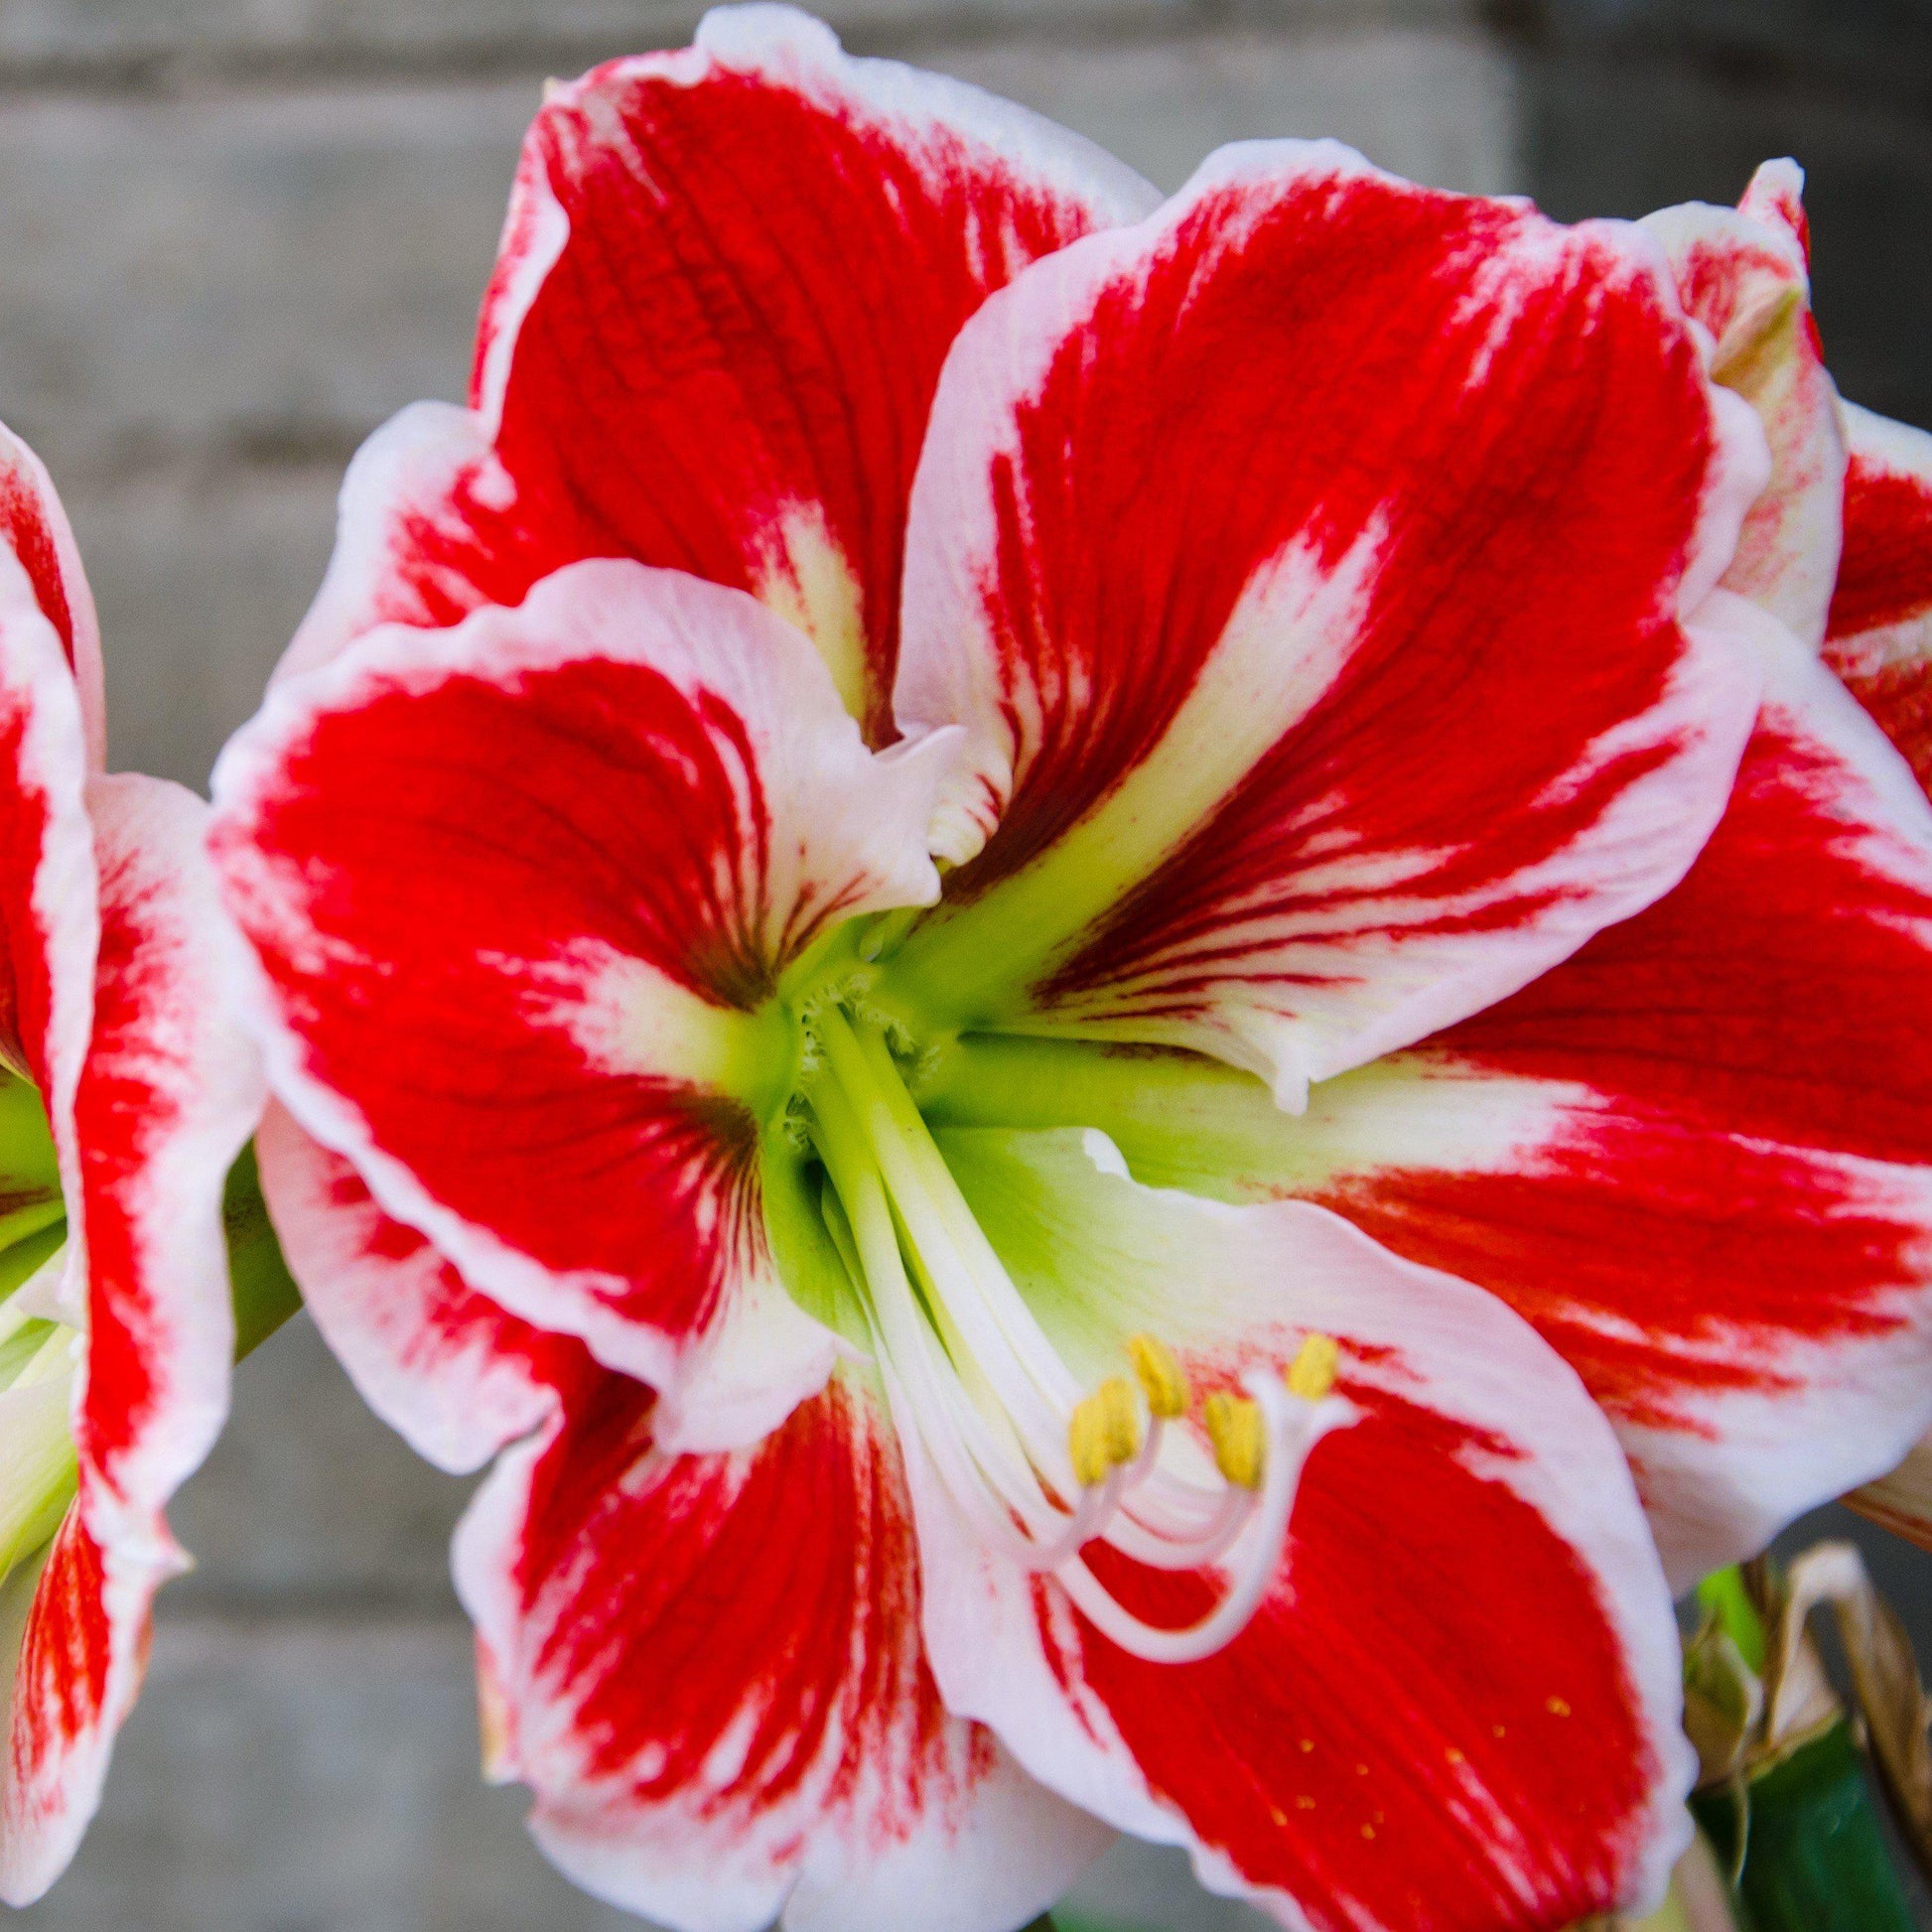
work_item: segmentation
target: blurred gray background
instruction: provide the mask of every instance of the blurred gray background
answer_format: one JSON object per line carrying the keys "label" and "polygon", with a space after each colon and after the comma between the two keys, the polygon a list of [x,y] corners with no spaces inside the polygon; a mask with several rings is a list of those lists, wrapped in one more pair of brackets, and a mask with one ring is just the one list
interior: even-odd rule
{"label": "blurred gray background", "polygon": [[[545,75],[686,37],[700,9],[658,0],[0,0],[0,414],[41,449],[70,506],[102,611],[116,760],[202,785],[215,749],[245,715],[323,571],[340,470],[360,438],[404,401],[462,394],[475,303],[489,265],[516,143]],[[1449,187],[1526,191],[1562,217],[1735,196],[1759,158],[1791,151],[1810,169],[1820,322],[1844,389],[1876,408],[1932,426],[1932,0],[833,0],[828,12],[854,49],[902,56],[1012,94],[1090,134],[1169,187],[1220,141],[1267,134],[1337,134],[1394,171]],[[584,1901],[550,1873],[519,1831],[520,1797],[479,1786],[467,1636],[445,1580],[444,1547],[465,1489],[419,1465],[359,1408],[303,1319],[243,1367],[232,1429],[176,1513],[202,1568],[165,1595],[148,1694],[124,1736],[101,1818],[69,1878],[21,1923],[37,1932],[599,1932],[636,1922]],[[1147,1932],[1228,1932],[1260,1921],[1193,1893],[1173,1860],[1116,1854],[1089,1893]],[[1891,1553],[1886,1580],[1932,1636],[1932,1573]]]}

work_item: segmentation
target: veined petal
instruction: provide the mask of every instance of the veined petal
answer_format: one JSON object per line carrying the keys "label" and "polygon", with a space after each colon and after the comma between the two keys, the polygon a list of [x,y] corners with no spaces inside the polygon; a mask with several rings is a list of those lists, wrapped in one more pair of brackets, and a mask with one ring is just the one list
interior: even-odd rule
{"label": "veined petal", "polygon": [[544,573],[583,557],[627,556],[755,593],[811,635],[874,743],[887,739],[906,497],[938,368],[959,326],[1019,268],[1092,228],[1146,213],[1156,192],[1082,139],[965,84],[883,61],[849,59],[823,25],[785,7],[752,6],[708,14],[691,49],[619,61],[551,89],[526,141],[478,343],[471,411],[405,411],[345,484],[338,561],[289,660],[312,665],[375,621],[446,624],[481,603],[513,604]]}
{"label": "veined petal", "polygon": [[549,1429],[507,1452],[458,1531],[458,1588],[478,1625],[495,1772],[536,1790],[532,1829],[554,1862],[590,1891],[686,1932],[757,1932],[780,1914],[787,1932],[893,1932],[912,1921],[938,1932],[1008,1932],[1058,1897],[1109,1835],[1026,1778],[986,1732],[947,1714],[926,1667],[918,1629],[919,1572],[897,1451],[872,1393],[841,1375],[760,1444],[728,1455],[670,1455],[653,1442],[649,1391],[609,1373],[561,1408]]}
{"label": "veined petal", "polygon": [[263,1087],[257,1053],[241,1032],[208,937],[221,915],[204,845],[207,806],[178,785],[130,775],[92,778],[86,792],[99,868],[100,943],[92,1035],[72,1111],[80,1188],[69,1214],[69,1249],[85,1294],[71,1413],[79,1493],[50,1551],[5,1584],[17,1615],[0,1653],[10,1664],[9,1748],[0,1793],[0,1897],[17,1906],[40,1896],[66,1868],[98,1802],[113,1740],[140,1688],[155,1590],[187,1565],[161,1513],[168,1499],[205,1456],[225,1417],[233,1329],[221,1211],[224,1176],[261,1110]]}
{"label": "veined petal", "polygon": [[1651,214],[1643,222],[1665,248],[1685,311],[1714,338],[1713,377],[1750,402],[1764,428],[1772,459],[1771,479],[1751,506],[1724,586],[1763,607],[1814,648],[1823,637],[1839,560],[1846,458],[1835,388],[1826,368],[1810,307],[1802,171],[1788,159],[1760,166],[1736,210],[1693,203]]}
{"label": "veined petal", "polygon": [[1841,407],[1851,458],[1844,495],[1845,540],[1825,647],[1826,658],[1911,764],[1921,784],[1932,790],[1932,435],[1846,403]]}
{"label": "veined petal", "polygon": [[105,717],[102,661],[95,608],[66,511],[41,460],[27,445],[0,424],[0,542],[25,572],[37,607],[54,628],[75,682],[90,769],[101,770],[105,758]]}
{"label": "veined petal", "polygon": [[1254,1112],[1247,1114],[1249,1182],[1323,1199],[1395,1251],[1471,1280],[1507,1300],[1571,1362],[1618,1428],[1675,1584],[1756,1551],[1797,1513],[1894,1465],[1932,1418],[1932,817],[1902,762],[1827,672],[1788,637],[1773,649],[1767,701],[1726,816],[1683,886],[1643,915],[1613,929],[1512,1000],[1389,1062],[1323,1089],[1272,1177]]}
{"label": "veined petal", "polygon": [[1451,197],[1389,180],[1334,145],[1277,143],[1224,149],[1151,221],[1071,245],[988,301],[948,358],[913,494],[897,715],[907,733],[962,723],[969,748],[934,829],[935,851],[961,865],[940,910],[913,929],[894,968],[966,1025],[1187,1044],[1263,1074],[1292,1109],[1307,1086],[1490,1003],[1675,883],[1717,818],[1755,705],[1758,672],[1731,602],[1709,598],[1764,475],[1763,438],[1744,403],[1713,385],[1647,237],[1614,223],[1561,229],[1522,205]]}
{"label": "veined petal", "polygon": [[[1342,1393],[1359,1415],[1310,1450],[1274,1580],[1252,1621],[1212,1657],[1149,1665],[1104,1636],[1053,1581],[1025,1573],[962,1524],[907,1434],[933,1668],[949,1707],[990,1725],[1033,1774],[1124,1830],[1188,1846],[1208,1887],[1253,1897],[1289,1925],[1414,1932],[1539,1932],[1658,1891],[1685,1835],[1681,1801],[1691,1770],[1679,1726],[1678,1650],[1667,1591],[1615,1440],[1574,1376],[1521,1319],[1477,1289],[1398,1260],[1334,1216],[1296,1202],[1239,1208],[1143,1187],[1091,1158],[1088,1135],[943,1134],[948,1160],[1029,1304],[1076,1373],[1120,1372],[1128,1335],[1146,1329],[1172,1343],[1198,1393],[1253,1370],[1276,1378],[1311,1330],[1340,1340]],[[1192,1623],[1224,1587],[1215,1574],[1150,1571],[1095,1543],[1085,1561],[1126,1607],[1159,1626]]]}
{"label": "veined petal", "polygon": [[259,1119],[266,1094],[259,1053],[241,1027],[219,951],[209,943],[223,916],[206,847],[208,808],[185,788],[150,776],[123,774],[93,780],[88,799],[99,863],[101,931],[93,1035],[75,1106],[83,1188],[79,1218],[88,1271],[87,1357],[78,1414],[83,1505],[91,1531],[105,1544],[127,1538],[172,1550],[159,1509],[206,1455],[225,1419],[234,1336],[222,1205],[226,1173]]}
{"label": "veined petal", "polygon": [[715,1340],[736,1297],[760,1294],[822,1380],[833,1344],[770,1287],[755,1178],[759,1122],[790,1089],[797,1043],[771,997],[778,974],[812,941],[851,914],[932,899],[938,884],[921,835],[949,746],[936,740],[881,756],[868,752],[807,640],[745,594],[630,563],[595,561],[547,578],[517,611],[483,610],[445,633],[388,628],[308,678],[285,682],[217,765],[217,850],[232,907],[260,961],[254,984],[276,1091],[308,1132],[353,1161],[386,1211],[427,1233],[473,1283],[530,1321],[581,1335],[605,1361],[668,1386]]}
{"label": "veined petal", "polygon": [[113,1733],[137,1692],[146,1659],[148,1606],[165,1570],[131,1552],[115,1558],[93,1541],[76,1506],[70,1509],[51,1545],[0,1585],[0,1658],[8,1662],[7,1753],[0,1783],[0,1899],[17,1908],[42,1897],[69,1863],[97,1804]]}
{"label": "veined petal", "polygon": [[[95,854],[85,795],[89,769],[88,728],[64,635],[41,601],[60,580],[48,575],[59,547],[41,550],[30,540],[22,552],[0,544],[0,1061],[26,1074],[38,1089],[58,1155],[63,1197],[77,1200],[80,1184],[73,1121],[74,1096],[92,1026],[93,986],[99,931]],[[5,494],[5,458],[14,453],[16,489],[31,475],[25,447],[0,440],[0,494]],[[51,492],[33,499],[50,518],[60,513]],[[52,522],[39,526],[53,547]]]}

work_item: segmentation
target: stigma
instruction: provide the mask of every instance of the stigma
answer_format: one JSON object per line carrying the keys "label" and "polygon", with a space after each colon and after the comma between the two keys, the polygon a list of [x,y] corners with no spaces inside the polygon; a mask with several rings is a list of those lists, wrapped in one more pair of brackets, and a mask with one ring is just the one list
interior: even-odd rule
{"label": "stigma", "polygon": [[[1186,1663],[1215,1654],[1244,1629],[1277,1580],[1303,1468],[1314,1442],[1357,1416],[1335,1389],[1341,1354],[1332,1336],[1304,1334],[1285,1369],[1247,1367],[1198,1399],[1173,1348],[1149,1331],[1126,1337],[1116,1367],[1083,1384],[1038,1322],[978,1224],[909,1095],[881,1034],[831,1010],[818,1017],[823,1072],[811,1089],[812,1133],[826,1168],[825,1221],[859,1292],[897,1425],[916,1443],[965,1523],[986,1546],[1031,1573],[1054,1578],[1083,1616],[1112,1643],[1150,1662]],[[1136,1614],[1087,1563],[1095,1544],[1155,1571],[1217,1573],[1222,1588],[1212,1608],[1189,1626],[1159,1626]]]}

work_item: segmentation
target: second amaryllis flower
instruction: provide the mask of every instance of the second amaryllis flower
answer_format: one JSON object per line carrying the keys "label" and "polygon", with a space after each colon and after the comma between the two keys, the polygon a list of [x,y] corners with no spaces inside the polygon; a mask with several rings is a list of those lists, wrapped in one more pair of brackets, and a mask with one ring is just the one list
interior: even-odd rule
{"label": "second amaryllis flower", "polygon": [[1554,1928],[1653,1890],[1680,1843],[1687,1778],[1667,1577],[1750,1550],[1790,1512],[1887,1464],[1925,1422],[1926,1110],[1854,1105],[1866,1055],[1917,1052],[1932,990],[1932,817],[1881,738],[1777,616],[1721,584],[1772,468],[1753,409],[1719,385],[1655,237],[1398,184],[1332,146],[1227,149],[1167,205],[1081,142],[956,84],[846,57],[795,14],[716,14],[691,52],[620,63],[552,95],[527,144],[466,410],[407,411],[357,460],[331,578],[267,704],[218,770],[218,850],[281,1101],[261,1144],[271,1203],[316,1315],[378,1408],[449,1467],[500,1459],[459,1537],[458,1580],[480,1629],[493,1767],[533,1785],[542,1842],[593,1889],[682,1927],[1014,1927],[1057,1895],[1113,1826],[1190,1846],[1205,1880],[1318,1927]]}

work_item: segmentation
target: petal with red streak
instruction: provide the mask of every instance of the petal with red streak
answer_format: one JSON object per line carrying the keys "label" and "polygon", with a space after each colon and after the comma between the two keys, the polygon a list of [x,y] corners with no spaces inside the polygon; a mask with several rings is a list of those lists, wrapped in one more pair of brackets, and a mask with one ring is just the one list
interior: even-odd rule
{"label": "petal with red streak", "polygon": [[1851,454],[1844,500],[1845,540],[1825,647],[1826,658],[1912,765],[1922,785],[1932,791],[1932,435],[1847,404],[1842,411]]}
{"label": "petal with red streak", "polygon": [[935,849],[959,865],[941,908],[912,931],[895,967],[969,1025],[1188,1044],[1261,1073],[1293,1109],[1309,1079],[1327,1077],[1489,1003],[1673,885],[1716,820],[1754,709],[1758,672],[1732,601],[1710,597],[1763,477],[1763,438],[1745,405],[1711,382],[1647,237],[1612,223],[1560,228],[1523,205],[1453,197],[1392,181],[1336,146],[1280,143],[1224,149],[1150,222],[1073,244],[993,297],[960,337],[943,376],[912,501],[897,717],[908,732],[958,722],[970,746],[935,828]]}
{"label": "petal with red streak", "polygon": [[67,1867],[97,1805],[112,1737],[134,1701],[145,1666],[148,1605],[168,1567],[105,1554],[86,1529],[78,1509],[70,1509],[51,1545],[0,1586],[0,1653],[13,1664],[7,1710],[7,1754],[0,1789],[0,1898],[18,1908],[41,1897]]}
{"label": "petal with red streak", "polygon": [[1899,759],[1826,671],[1787,638],[1726,818],[1680,889],[1515,997],[1393,1061],[1322,1090],[1274,1175],[1255,1133],[1249,1182],[1321,1198],[1397,1252],[1467,1278],[1506,1299],[1574,1365],[1620,1430],[1676,1583],[1755,1552],[1797,1513],[1894,1465],[1932,1416],[1932,815]]}
{"label": "petal with red streak", "polygon": [[[805,638],[745,594],[633,563],[593,561],[547,579],[518,611],[484,610],[443,633],[387,629],[310,677],[285,682],[216,767],[217,857],[260,969],[253,979],[277,1093],[310,1133],[352,1160],[388,1212],[427,1233],[470,1281],[527,1319],[581,1335],[604,1360],[665,1386],[694,1371],[736,1391],[729,1426],[744,1441],[770,1427],[831,1368],[833,1342],[773,1282],[758,1209],[756,1156],[761,1119],[789,1090],[797,1045],[772,997],[778,974],[843,918],[936,895],[922,833],[948,745],[869,753]],[[748,1297],[768,1311],[759,1323],[737,1319]]]}
{"label": "petal with red streak", "polygon": [[[1033,1774],[1122,1829],[1190,1847],[1203,1882],[1323,1932],[1542,1932],[1659,1891],[1685,1833],[1681,1803],[1690,1769],[1679,1724],[1678,1648],[1669,1597],[1614,1437],[1572,1373],[1520,1318],[1483,1292],[1395,1258],[1335,1216],[1298,1201],[1238,1208],[1142,1186],[1087,1157],[1081,1135],[944,1135],[947,1158],[1020,1287],[1077,1374],[1120,1372],[1126,1336],[1146,1328],[1173,1343],[1200,1393],[1255,1367],[1277,1373],[1311,1330],[1340,1339],[1341,1391],[1360,1413],[1311,1449],[1273,1585],[1251,1622],[1215,1655],[1191,1664],[1147,1664],[1098,1633],[1053,1581],[1026,1576],[966,1530],[919,1455],[907,1451],[927,1584],[925,1624],[936,1676],[951,1708],[989,1723]],[[1154,1572],[1089,1543],[1087,1567],[1147,1622],[1181,1626],[1205,1614],[1223,1587],[1216,1574]]]}
{"label": "petal with red streak", "polygon": [[35,603],[55,630],[77,688],[90,766],[99,771],[105,759],[105,717],[102,662],[97,621],[91,594],[65,509],[39,457],[24,443],[0,425],[0,546],[11,552],[28,577]]}
{"label": "petal with red streak", "polygon": [[114,1735],[131,1709],[144,1670],[154,1590],[186,1565],[161,1510],[207,1453],[225,1416],[233,1332],[221,1208],[224,1176],[259,1114],[263,1092],[257,1053],[239,1030],[208,936],[220,913],[204,846],[207,806],[188,792],[156,778],[121,776],[92,779],[87,794],[99,864],[100,950],[92,1037],[73,1106],[81,1194],[69,1226],[69,1253],[84,1258],[87,1340],[73,1411],[80,1493],[50,1553],[6,1589],[31,1588],[14,1669],[6,1781],[0,1796],[0,1895],[18,1904],[40,1895],[66,1867],[97,1804]]}
{"label": "petal with red streak", "polygon": [[1724,585],[1772,613],[1810,646],[1822,640],[1839,557],[1846,455],[1834,385],[1827,371],[1810,308],[1801,171],[1789,160],[1764,163],[1735,210],[1694,203],[1660,211],[1643,222],[1664,246],[1684,306],[1714,337],[1713,377],[1750,402],[1764,428],[1772,457],[1771,480],[1751,506]]}
{"label": "petal with red streak", "polygon": [[99,864],[101,928],[93,1035],[76,1102],[88,1294],[87,1365],[77,1440],[83,1463],[83,1506],[97,1538],[167,1541],[159,1509],[210,1449],[225,1417],[234,1337],[222,1210],[226,1173],[259,1119],[266,1094],[258,1050],[242,1030],[219,950],[209,942],[223,915],[206,848],[208,807],[181,786],[138,774],[95,779],[88,790]]}
{"label": "petal with red streak", "polygon": [[46,585],[15,550],[0,546],[0,1060],[28,1076],[38,1088],[58,1155],[63,1198],[77,1199],[79,1180],[73,1124],[74,1097],[91,1028],[99,921],[93,837],[87,812],[87,725],[62,633],[42,604]]}
{"label": "petal with red streak", "polygon": [[540,575],[584,556],[627,556],[756,593],[811,633],[874,743],[890,736],[886,702],[896,650],[905,503],[933,387],[951,338],[987,295],[1029,262],[1099,225],[1143,215],[1158,198],[1137,177],[1073,134],[962,83],[888,62],[847,58],[824,26],[786,8],[755,6],[707,15],[692,49],[614,62],[550,92],[526,140],[478,345],[472,415],[419,409],[394,423],[345,487],[339,559],[290,659],[312,664],[375,621],[445,624],[482,602],[514,604]]}
{"label": "petal with red streak", "polygon": [[606,1374],[564,1405],[550,1429],[508,1451],[458,1531],[458,1588],[478,1625],[498,1775],[519,1777],[536,1791],[532,1828],[554,1862],[592,1892],[688,1932],[756,1932],[780,1913],[788,1932],[894,1932],[912,1920],[934,1932],[1006,1932],[1057,1898],[1108,1835],[1026,1778],[986,1732],[947,1714],[926,1667],[919,1634],[917,1558],[897,1450],[870,1394],[840,1376],[759,1445],[725,1456],[670,1455],[653,1443],[648,1390]]}

